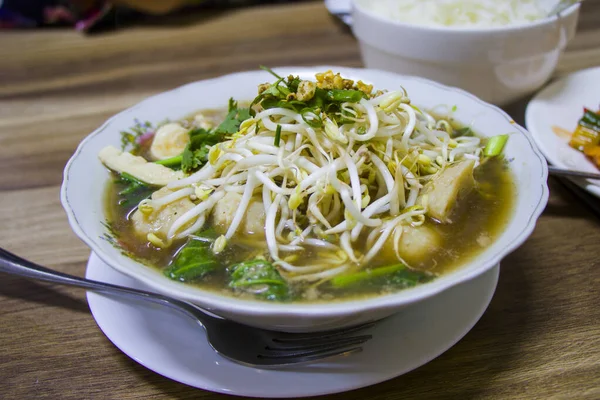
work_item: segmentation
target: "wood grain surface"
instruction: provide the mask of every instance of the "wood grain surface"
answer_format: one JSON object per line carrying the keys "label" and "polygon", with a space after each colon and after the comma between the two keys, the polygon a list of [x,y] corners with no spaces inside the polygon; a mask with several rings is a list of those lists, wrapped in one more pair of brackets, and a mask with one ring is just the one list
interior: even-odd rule
{"label": "wood grain surface", "polygon": [[[193,81],[236,71],[255,69],[259,63],[272,66],[331,64],[361,66],[357,44],[348,30],[330,17],[320,1],[231,10],[217,13],[180,15],[160,23],[153,21],[88,38],[68,29],[0,33],[0,194],[1,246],[34,261],[70,274],[83,275],[90,250],[72,234],[58,198],[64,165],[80,141],[113,114],[153,94]],[[551,199],[531,238],[503,262],[498,289],[487,312],[471,332],[453,348],[435,360],[411,373],[372,387],[325,397],[332,400],[386,399],[600,399],[600,224],[587,208],[561,186],[551,181]],[[222,399],[226,396],[195,389],[169,380],[138,365],[113,346],[99,330],[89,312],[83,291],[0,275],[0,397],[4,399]],[[557,75],[600,64],[600,0],[584,2],[578,32],[558,66]],[[522,124],[525,100],[506,108]]]}

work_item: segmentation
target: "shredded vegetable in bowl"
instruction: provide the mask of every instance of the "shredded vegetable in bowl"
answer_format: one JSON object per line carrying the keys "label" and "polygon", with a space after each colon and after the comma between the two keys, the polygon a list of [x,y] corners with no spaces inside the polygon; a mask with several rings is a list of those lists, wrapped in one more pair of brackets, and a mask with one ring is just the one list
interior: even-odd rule
{"label": "shredded vegetable in bowl", "polygon": [[[250,292],[267,299],[283,300],[290,292],[289,285],[313,289],[325,283],[335,290],[380,277],[401,289],[436,277],[422,262],[442,250],[442,238],[433,226],[455,224],[455,205],[475,189],[474,170],[494,158],[499,159],[508,136],[502,135],[482,140],[467,127],[456,131],[448,120],[437,118],[413,105],[406,90],[374,91],[372,85],[345,79],[331,71],[317,74],[315,82],[294,76],[281,77],[271,71],[276,81],[262,84],[254,101],[245,109],[231,99],[226,117],[217,127],[206,114],[197,114],[190,122],[162,124],[153,135],[151,146],[143,153],[136,138],[148,136],[146,127],[133,135],[124,132],[124,141],[138,147],[133,154],[109,146],[100,152],[100,160],[119,177],[115,205],[135,205],[122,211],[124,223],[133,226],[134,235],[143,238],[143,247],[170,252],[165,275],[180,281],[200,281],[219,270],[226,271],[226,286],[237,292]],[[502,186],[502,181],[490,174],[490,183],[481,182],[476,189],[483,202]],[[486,246],[492,238],[485,231],[488,221],[474,221],[473,231],[480,235],[466,241]],[[480,219],[502,214],[492,202],[480,215]]]}
{"label": "shredded vegetable in bowl", "polygon": [[362,8],[372,11],[388,19],[415,24],[455,27],[493,27],[527,23],[544,18],[546,14],[539,0],[421,0],[417,1],[411,0],[357,0]]}

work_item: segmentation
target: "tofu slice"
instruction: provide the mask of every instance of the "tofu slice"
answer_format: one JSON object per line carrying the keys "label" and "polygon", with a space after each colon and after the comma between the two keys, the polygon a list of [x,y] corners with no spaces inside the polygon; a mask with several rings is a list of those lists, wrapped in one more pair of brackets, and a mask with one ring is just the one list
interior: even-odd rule
{"label": "tofu slice", "polygon": [[156,131],[150,149],[150,155],[155,160],[161,160],[180,155],[184,150],[190,139],[187,129],[183,128],[179,123],[169,123],[162,126]]}
{"label": "tofu slice", "polygon": [[[162,239],[166,239],[169,230],[177,218],[194,207],[194,203],[189,198],[185,197],[164,206],[147,215],[142,213],[138,208],[131,216],[134,232],[145,240],[149,233],[153,233]],[[164,187],[152,194],[152,199],[155,200],[174,192],[166,187]],[[186,224],[182,229],[188,228]]]}
{"label": "tofu slice", "polygon": [[[233,192],[229,192],[214,206],[212,211],[213,225],[218,233],[225,234],[232,222],[237,209],[241,200],[241,194]],[[266,217],[263,203],[261,198],[257,196],[252,198],[247,209],[238,231],[247,235],[256,235],[256,237],[265,237],[264,229]]]}
{"label": "tofu slice", "polygon": [[467,196],[473,188],[475,183],[473,172],[475,160],[464,160],[453,165],[444,170],[438,177],[426,185],[422,195],[427,195],[427,216],[435,219],[442,223],[452,223],[451,219],[452,213],[458,201]]}
{"label": "tofu slice", "polygon": [[[414,227],[408,225],[403,227],[403,232],[398,245],[398,249],[401,257],[411,266],[417,266],[429,258],[441,248],[442,241],[439,233],[432,227],[425,225]],[[391,258],[395,257],[394,245],[392,238],[386,242],[383,251],[385,257]]]}
{"label": "tofu slice", "polygon": [[108,168],[119,173],[124,172],[130,174],[141,181],[151,185],[164,186],[173,181],[180,179],[184,176],[182,171],[175,171],[162,165],[149,162],[142,157],[135,156],[127,152],[122,151],[113,146],[108,146],[99,151],[99,159]]}

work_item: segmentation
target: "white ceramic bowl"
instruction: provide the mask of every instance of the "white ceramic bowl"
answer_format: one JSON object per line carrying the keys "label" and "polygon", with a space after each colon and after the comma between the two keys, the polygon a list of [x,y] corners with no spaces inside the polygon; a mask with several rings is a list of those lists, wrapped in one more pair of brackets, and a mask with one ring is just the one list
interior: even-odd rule
{"label": "white ceramic bowl", "polygon": [[365,1],[354,0],[352,9],[353,31],[358,40],[365,67],[424,77],[444,84],[462,88],[493,104],[503,105],[535,91],[548,81],[556,67],[560,55],[574,35],[578,19],[579,5],[574,5],[563,12],[560,17],[553,17],[526,24],[485,29],[418,25],[392,21],[364,8]]}
{"label": "white ceramic bowl", "polygon": [[409,304],[422,300],[477,276],[493,267],[507,254],[522,244],[531,233],[548,199],[546,162],[534,144],[529,133],[517,125],[502,111],[461,90],[447,87],[420,78],[408,77],[380,71],[323,66],[310,68],[276,68],[281,75],[296,74],[306,78],[313,78],[315,73],[331,69],[340,72],[346,77],[371,83],[377,88],[406,88],[414,104],[429,109],[445,105],[448,111],[455,105],[454,118],[469,124],[485,137],[512,132],[505,151],[515,178],[518,196],[515,209],[505,231],[494,244],[466,265],[429,283],[393,294],[357,301],[336,302],[323,304],[282,304],[242,300],[205,291],[170,280],[157,271],[126,257],[103,238],[107,232],[103,205],[104,191],[109,174],[96,157],[101,147],[120,144],[119,132],[132,126],[135,118],[157,123],[167,118],[175,119],[183,117],[198,109],[223,107],[231,95],[238,100],[253,99],[257,85],[273,78],[264,71],[239,73],[193,83],[152,97],[114,116],[82,142],[65,168],[61,199],[73,230],[102,260],[115,269],[140,280],[160,292],[190,301],[227,318],[259,327],[292,331],[325,329],[355,324],[388,316]]}

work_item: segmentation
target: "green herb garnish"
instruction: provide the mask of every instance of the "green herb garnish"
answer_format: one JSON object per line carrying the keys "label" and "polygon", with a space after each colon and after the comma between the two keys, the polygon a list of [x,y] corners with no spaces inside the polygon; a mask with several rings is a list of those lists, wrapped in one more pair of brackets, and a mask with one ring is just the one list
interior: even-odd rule
{"label": "green herb garnish", "polygon": [[231,273],[231,279],[229,286],[232,288],[255,294],[255,296],[266,300],[283,301],[288,299],[290,294],[286,281],[282,277],[273,264],[265,260],[258,260],[247,261],[232,265],[229,269]]}
{"label": "green herb garnish", "polygon": [[118,199],[117,203],[121,206],[127,209],[131,209],[135,207],[143,200],[149,197],[157,188],[139,180],[126,172],[118,173],[115,183],[118,190],[117,195]]}
{"label": "green herb garnish", "polygon": [[484,156],[489,157],[493,157],[497,156],[501,154],[506,144],[508,139],[508,134],[499,135],[489,138],[487,143],[483,151]]}
{"label": "green herb garnish", "polygon": [[215,255],[210,248],[215,236],[213,230],[208,230],[198,235],[191,236],[183,247],[181,247],[173,261],[170,265],[164,272],[166,276],[174,280],[185,282],[193,281],[201,279],[205,276],[213,271],[219,266]]}
{"label": "green herb garnish", "polygon": [[357,285],[390,285],[403,288],[415,286],[419,283],[427,282],[433,278],[427,273],[409,269],[405,264],[396,264],[390,266],[375,268],[335,277],[331,279],[330,283],[333,288],[340,289],[350,287]]}
{"label": "green herb garnish", "polygon": [[130,148],[133,153],[139,150],[140,145],[139,141],[139,137],[145,134],[154,131],[151,123],[147,121],[143,123],[135,119],[135,125],[128,130],[120,132],[121,136],[121,146],[123,151]]}
{"label": "green herb garnish", "polygon": [[274,141],[274,145],[277,147],[281,146],[280,145],[281,133],[281,125],[278,124],[276,130]]}

